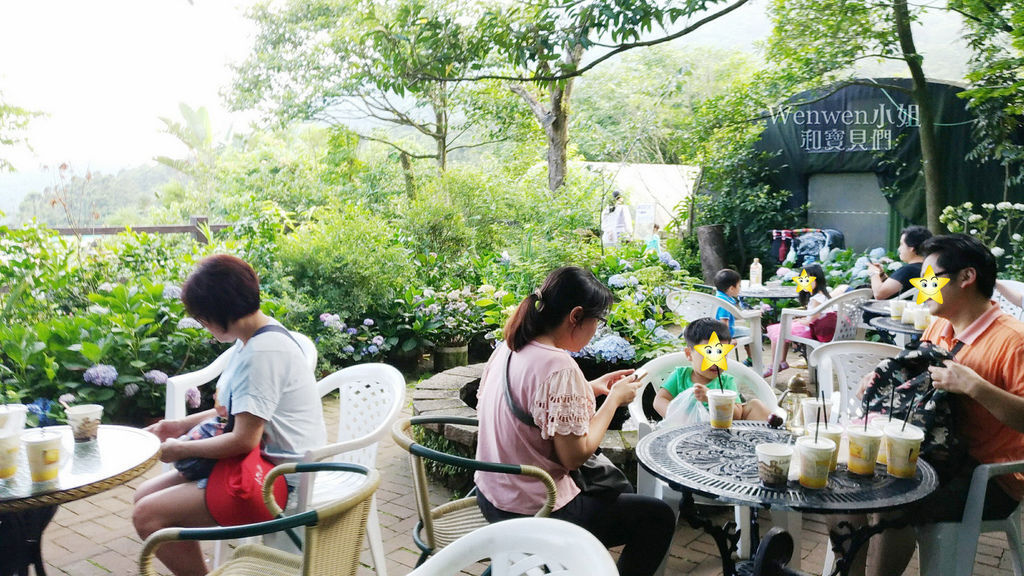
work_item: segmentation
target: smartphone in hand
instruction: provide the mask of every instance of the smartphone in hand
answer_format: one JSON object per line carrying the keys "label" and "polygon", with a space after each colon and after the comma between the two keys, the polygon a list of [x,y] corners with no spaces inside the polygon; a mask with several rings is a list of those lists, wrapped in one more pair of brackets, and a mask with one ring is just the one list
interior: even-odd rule
{"label": "smartphone in hand", "polygon": [[648,375],[648,371],[643,369],[638,369],[631,375],[632,381],[637,382],[644,380]]}

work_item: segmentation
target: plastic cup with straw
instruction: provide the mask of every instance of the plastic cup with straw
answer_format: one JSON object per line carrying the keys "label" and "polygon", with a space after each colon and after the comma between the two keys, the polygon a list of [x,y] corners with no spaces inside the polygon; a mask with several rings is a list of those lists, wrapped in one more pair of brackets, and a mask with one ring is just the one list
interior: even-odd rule
{"label": "plastic cup with straw", "polygon": [[733,414],[733,407],[735,400],[735,392],[724,388],[721,377],[721,369],[716,365],[715,367],[718,381],[718,390],[709,390],[708,397],[708,404],[711,414],[711,419],[710,424],[712,428],[727,429],[731,427]]}

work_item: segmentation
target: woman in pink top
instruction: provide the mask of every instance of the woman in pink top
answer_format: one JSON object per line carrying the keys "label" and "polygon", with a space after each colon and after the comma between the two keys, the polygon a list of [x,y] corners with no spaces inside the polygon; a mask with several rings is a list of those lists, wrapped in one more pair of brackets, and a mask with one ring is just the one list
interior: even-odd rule
{"label": "woman in pink top", "polygon": [[[607,546],[625,545],[617,565],[621,575],[653,575],[667,551],[675,528],[675,516],[670,506],[658,499],[632,494],[602,493],[598,495],[581,492],[568,473],[582,465],[598,447],[617,408],[631,402],[641,384],[627,377],[632,370],[616,371],[588,383],[569,352],[579,351],[590,341],[613,301],[612,293],[588,271],[577,267],[562,267],[549,274],[542,288],[525,298],[504,328],[505,342],[494,351],[482,378],[478,401],[479,432],[477,454],[479,460],[538,466],[548,472],[556,482],[557,497],[552,517],[569,521],[588,529]],[[544,487],[533,478],[477,471],[478,502],[485,517],[491,522],[534,514],[541,508],[545,495]],[[524,414],[525,423],[515,416],[506,397],[506,373],[511,400]],[[608,395],[600,410],[595,410],[595,395]]]}

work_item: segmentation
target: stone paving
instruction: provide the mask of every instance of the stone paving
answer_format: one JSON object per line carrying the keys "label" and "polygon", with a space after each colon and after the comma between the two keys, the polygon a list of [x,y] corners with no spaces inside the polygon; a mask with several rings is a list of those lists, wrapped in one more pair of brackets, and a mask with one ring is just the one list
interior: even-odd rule
{"label": "stone paving", "polygon": [[[137,557],[142,545],[131,524],[131,506],[134,489],[145,479],[160,474],[160,467],[156,467],[143,477],[110,491],[61,506],[53,522],[44,534],[43,551],[47,573],[53,575],[67,574],[76,576],[137,574]],[[415,564],[418,552],[411,538],[411,532],[416,522],[415,504],[406,454],[388,437],[380,446],[378,464],[383,480],[377,495],[385,548],[388,559],[388,573],[392,576],[400,576],[409,572]],[[678,527],[670,552],[667,574],[691,574],[706,576],[721,574],[721,566],[713,539],[683,523]],[[974,573],[980,575],[1012,574],[1012,562],[1003,536],[982,535]],[[820,570],[825,556],[825,527],[820,516],[808,516],[804,518],[803,567],[808,570]],[[332,428],[337,425],[338,401],[327,400],[325,404],[325,413]],[[375,575],[368,551],[364,550],[361,575]],[[436,505],[451,497],[444,488],[437,488],[431,492]],[[723,522],[731,517],[731,509],[723,508],[715,513],[716,520]],[[907,574],[918,574],[916,555]],[[212,556],[212,547],[205,545],[204,550]],[[482,570],[478,567],[469,574],[479,574]],[[167,573],[158,562],[161,575]]]}

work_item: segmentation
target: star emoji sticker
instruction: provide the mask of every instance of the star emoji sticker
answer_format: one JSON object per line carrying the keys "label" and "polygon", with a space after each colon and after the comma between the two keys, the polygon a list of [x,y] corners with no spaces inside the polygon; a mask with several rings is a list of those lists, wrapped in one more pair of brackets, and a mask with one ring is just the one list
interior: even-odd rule
{"label": "star emoji sticker", "polygon": [[804,268],[800,276],[796,277],[794,280],[797,286],[797,292],[805,291],[812,295],[815,287],[816,279],[812,276],[808,275]]}
{"label": "star emoji sticker", "polygon": [[722,370],[727,370],[727,355],[736,345],[721,343],[717,334],[713,332],[707,343],[694,346],[694,350],[703,357],[703,359],[700,370],[705,371],[713,366],[717,366]]}
{"label": "star emoji sticker", "polygon": [[930,299],[934,300],[939,304],[943,303],[941,292],[941,288],[948,283],[951,279],[937,277],[930,265],[925,268],[922,277],[910,279],[911,284],[918,289],[918,293],[916,303],[920,304]]}

